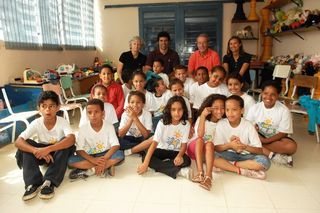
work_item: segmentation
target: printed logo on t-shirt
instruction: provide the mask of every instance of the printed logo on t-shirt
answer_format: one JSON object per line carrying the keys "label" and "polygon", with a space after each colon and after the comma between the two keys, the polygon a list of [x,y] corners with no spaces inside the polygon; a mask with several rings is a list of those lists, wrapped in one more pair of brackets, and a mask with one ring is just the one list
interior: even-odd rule
{"label": "printed logo on t-shirt", "polygon": [[128,131],[130,135],[134,136],[135,137],[141,137],[142,136],[140,132],[137,128],[133,127],[131,127]]}
{"label": "printed logo on t-shirt", "polygon": [[86,141],[85,144],[83,148],[88,154],[95,154],[103,152],[107,149],[106,148],[103,142],[100,141],[96,142],[94,147],[90,147],[90,146]]}
{"label": "printed logo on t-shirt", "polygon": [[175,132],[174,130],[174,136],[172,137],[168,137],[166,142],[168,146],[168,149],[171,150],[175,150],[180,148],[183,135],[182,134],[180,130],[176,130]]}
{"label": "printed logo on t-shirt", "polygon": [[51,137],[48,142],[50,144],[54,144],[58,142],[56,138],[52,137]]}
{"label": "printed logo on t-shirt", "polygon": [[272,123],[273,125],[273,123],[272,119],[269,118],[264,121],[260,122],[257,123],[259,127],[259,132],[265,136],[266,138],[267,136],[267,138],[272,136],[276,134],[276,129],[274,129]]}

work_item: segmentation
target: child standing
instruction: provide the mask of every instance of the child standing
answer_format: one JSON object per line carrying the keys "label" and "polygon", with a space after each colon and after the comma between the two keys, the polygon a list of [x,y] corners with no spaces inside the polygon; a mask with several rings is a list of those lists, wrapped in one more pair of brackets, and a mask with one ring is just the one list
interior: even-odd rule
{"label": "child standing", "polygon": [[[118,124],[118,120],[115,109],[114,108],[112,104],[105,102],[105,99],[107,91],[106,87],[101,84],[97,84],[93,86],[91,96],[90,98],[93,99],[99,99],[104,102],[104,119],[105,121],[110,123],[114,125],[116,125]],[[82,113],[82,115],[79,123],[79,127],[88,122],[88,116],[85,108]]]}
{"label": "child standing", "polygon": [[255,127],[248,121],[242,117],[244,106],[244,101],[240,96],[232,95],[226,99],[225,106],[226,118],[219,121],[216,127],[216,132],[214,140],[215,149],[217,152],[218,158],[215,159],[215,166],[221,169],[237,173],[244,176],[260,179],[265,179],[266,177],[265,171],[269,169],[270,165],[270,161],[267,157],[263,155],[261,142],[260,142],[258,134],[255,130]]}
{"label": "child standing", "polygon": [[210,76],[209,81],[200,86],[195,92],[195,98],[193,106],[193,108],[197,110],[201,105],[204,99],[211,94],[219,94],[227,96],[230,94],[227,87],[223,82],[226,75],[226,73],[225,69],[221,66],[214,66],[212,70]]}
{"label": "child standing", "polygon": [[69,175],[69,179],[76,179],[82,177],[86,177],[90,175],[95,174],[99,176],[105,173],[106,170],[109,169],[109,175],[114,176],[115,174],[113,166],[119,162],[124,159],[123,152],[119,150],[119,143],[114,127],[109,123],[104,120],[104,104],[102,100],[98,99],[91,99],[87,105],[87,114],[90,122],[85,123],[84,125],[80,127],[76,145],[76,155],[70,157],[69,162],[69,166],[75,168]]}
{"label": "child standing", "polygon": [[229,91],[232,95],[237,95],[241,97],[244,101],[244,113],[243,117],[246,117],[247,114],[251,106],[252,106],[256,103],[252,96],[248,95],[246,92],[242,92],[242,88],[244,84],[243,85],[243,80],[242,76],[237,73],[232,73],[230,74],[229,74],[226,81]]}
{"label": "child standing", "polygon": [[[149,112],[152,112],[156,110],[155,107],[154,99],[153,98],[153,94],[145,89],[146,83],[146,74],[141,71],[135,71],[132,75],[132,81],[135,91],[139,91],[144,94],[145,98],[144,109]],[[129,102],[128,100],[129,94],[126,98],[124,106],[124,108],[127,108]]]}
{"label": "child standing", "polygon": [[190,97],[190,88],[191,86],[194,82],[193,78],[187,77],[188,76],[187,67],[186,67],[183,65],[176,65],[174,69],[174,77],[181,80],[183,82],[184,86],[184,96],[189,99]]}
{"label": "child standing", "polygon": [[163,80],[167,88],[169,87],[169,79],[167,74],[165,73],[163,73],[164,68],[164,64],[163,60],[159,59],[155,59],[157,60],[154,60],[153,65],[153,71],[160,76]]}
{"label": "child standing", "polygon": [[121,85],[115,82],[114,79],[114,72],[113,68],[109,65],[105,64],[101,68],[99,75],[101,82],[107,89],[105,100],[106,102],[110,103],[114,106],[118,119],[120,119],[122,112],[123,114],[124,102],[124,94]]}
{"label": "child standing", "polygon": [[[25,131],[21,133],[14,145],[18,148],[16,155],[18,166],[23,169],[23,177],[26,190],[22,198],[25,201],[29,200],[35,197],[40,187],[39,197],[43,199],[51,199],[54,195],[54,187],[58,187],[63,180],[67,166],[68,157],[71,155],[74,149],[75,138],[68,122],[55,114],[59,111],[60,104],[58,95],[52,91],[45,91],[40,94],[38,101],[38,105],[39,111],[42,116],[32,121]],[[39,165],[47,164],[48,168],[44,175],[41,173]],[[30,138],[36,134],[38,137],[38,141],[31,140]]]}
{"label": "child standing", "polygon": [[197,68],[195,72],[195,76],[194,77],[196,82],[193,83],[190,88],[190,95],[189,99],[192,106],[193,105],[195,97],[195,92],[197,89],[199,87],[205,83],[209,80],[209,73],[207,68],[203,66],[201,66]]}
{"label": "child standing", "polygon": [[[214,156],[214,148],[213,141],[216,127],[217,123],[224,115],[225,109],[224,111],[226,97],[222,95],[216,94],[212,94],[207,97],[202,104],[199,110],[199,116],[195,124],[195,138],[189,143],[188,150],[188,154],[190,158],[196,160],[198,174],[192,178],[193,183],[194,182],[200,183],[200,186],[210,191],[212,184],[212,172]],[[203,167],[203,159],[205,159],[206,165],[206,171],[204,174]]]}
{"label": "child standing", "polygon": [[272,80],[273,81],[266,81],[262,86],[262,102],[258,103],[251,107],[247,115],[247,119],[255,123],[257,127],[263,147],[263,153],[270,158],[273,162],[291,167],[293,166],[292,155],[296,152],[297,148],[297,144],[293,139],[288,137],[288,134],[293,134],[293,128],[291,114],[287,107],[277,100],[281,91],[281,87],[276,81]]}
{"label": "child standing", "polygon": [[118,134],[120,138],[120,149],[125,150],[130,149],[149,137],[149,135],[152,129],[152,118],[151,113],[145,110],[144,107],[146,100],[145,96],[142,92],[138,91],[130,91],[128,98],[128,105],[123,114],[120,122]]}
{"label": "child standing", "polygon": [[163,119],[159,122],[154,135],[152,144],[149,148],[145,157],[142,164],[137,169],[138,174],[142,174],[146,172],[149,166],[157,172],[163,173],[175,179],[180,170],[182,175],[186,176],[189,172],[188,168],[181,171],[184,167],[188,167],[190,164],[190,159],[185,153],[187,146],[188,137],[188,133],[190,129],[190,125],[187,119],[187,110],[185,102],[182,97],[176,96],[170,98],[164,110]]}

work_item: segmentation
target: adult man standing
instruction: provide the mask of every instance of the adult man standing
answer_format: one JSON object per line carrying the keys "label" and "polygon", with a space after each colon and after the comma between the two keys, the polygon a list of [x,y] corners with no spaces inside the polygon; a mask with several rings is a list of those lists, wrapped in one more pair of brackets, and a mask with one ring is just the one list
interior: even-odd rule
{"label": "adult man standing", "polygon": [[157,38],[159,48],[149,53],[144,70],[148,70],[152,69],[154,60],[159,59],[161,59],[164,63],[164,73],[168,74],[169,75],[173,71],[173,67],[180,64],[180,61],[179,56],[176,51],[173,50],[169,48],[170,36],[168,32],[162,31],[164,32],[159,32]]}
{"label": "adult man standing", "polygon": [[193,72],[199,67],[201,66],[205,66],[209,71],[210,72],[213,66],[220,65],[220,58],[217,52],[213,50],[208,47],[209,39],[208,35],[206,34],[200,34],[197,38],[196,42],[198,50],[191,54],[188,65],[188,72],[189,76],[193,76]]}

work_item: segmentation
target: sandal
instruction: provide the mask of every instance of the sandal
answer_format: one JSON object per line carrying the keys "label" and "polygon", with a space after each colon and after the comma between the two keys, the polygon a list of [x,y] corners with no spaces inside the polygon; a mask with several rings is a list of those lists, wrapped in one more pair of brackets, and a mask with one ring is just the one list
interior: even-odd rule
{"label": "sandal", "polygon": [[193,183],[194,182],[201,183],[203,180],[204,182],[204,176],[203,172],[199,172],[198,174],[191,179]]}
{"label": "sandal", "polygon": [[209,191],[211,190],[212,184],[212,178],[208,176],[205,176],[204,180],[200,183],[200,186]]}

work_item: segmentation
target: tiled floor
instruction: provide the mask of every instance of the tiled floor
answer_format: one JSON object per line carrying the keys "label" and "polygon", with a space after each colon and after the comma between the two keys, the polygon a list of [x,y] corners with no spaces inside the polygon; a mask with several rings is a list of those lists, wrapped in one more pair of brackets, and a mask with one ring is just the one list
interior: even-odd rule
{"label": "tiled floor", "polygon": [[4,213],[9,212],[73,212],[115,212],[119,213],[126,212],[150,212],[157,213],[172,212],[176,213],[199,212],[226,212],[265,213],[269,212],[288,213],[320,213],[320,144],[316,144],[315,137],[308,135],[306,130],[307,122],[300,116],[295,116],[294,120],[295,130],[294,138],[298,141],[299,148],[294,158],[294,168],[290,169],[273,165],[268,172],[268,178],[264,181],[251,179],[224,172],[214,174],[214,185],[211,192],[206,191],[195,184],[183,178],[172,179],[166,176],[150,171],[142,176],[137,175],[136,169],[140,161],[139,156],[131,156],[126,159],[125,163],[116,168],[116,177],[110,178],[89,177],[86,181],[82,180],[70,182],[67,177],[56,191],[55,197],[51,201],[46,201],[36,198],[27,202],[22,202],[21,197],[24,192],[24,187],[21,170],[17,168],[14,158],[15,148],[11,144],[0,149],[0,212]]}

